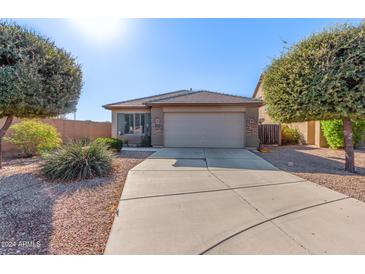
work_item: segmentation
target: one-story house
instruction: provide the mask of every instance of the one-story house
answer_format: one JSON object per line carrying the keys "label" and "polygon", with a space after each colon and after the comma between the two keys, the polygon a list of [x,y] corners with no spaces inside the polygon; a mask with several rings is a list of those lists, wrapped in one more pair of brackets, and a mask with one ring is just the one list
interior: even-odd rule
{"label": "one-story house", "polygon": [[189,90],[182,90],[141,98],[108,104],[102,107],[112,111],[112,137],[127,139],[129,144],[142,145],[150,144],[156,147],[223,147],[232,148],[253,147],[258,145],[258,108],[262,105],[262,100],[203,90],[195,91]]}
{"label": "one-story house", "polygon": [[[304,121],[306,122],[301,122],[285,124],[290,127],[295,128],[298,130],[301,136],[301,141],[303,144],[314,145],[320,147],[327,147],[327,143],[325,138],[321,129],[320,121]],[[277,124],[270,116],[267,111],[267,107],[263,103],[263,105],[259,107],[259,124]],[[261,81],[262,75],[259,80],[253,93],[252,98],[260,100],[265,101],[264,97],[264,93]]]}

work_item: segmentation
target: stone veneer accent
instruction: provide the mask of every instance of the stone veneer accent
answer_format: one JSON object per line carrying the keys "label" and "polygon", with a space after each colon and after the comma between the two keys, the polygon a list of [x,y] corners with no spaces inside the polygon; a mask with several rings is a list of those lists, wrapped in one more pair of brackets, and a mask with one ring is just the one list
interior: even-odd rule
{"label": "stone veneer accent", "polygon": [[163,146],[164,124],[164,114],[162,108],[157,108],[153,107],[152,109],[151,107],[151,145],[154,146]]}
{"label": "stone veneer accent", "polygon": [[259,142],[258,133],[258,119],[259,113],[257,108],[247,108],[245,115],[245,124],[246,132],[245,136],[246,140],[245,142],[245,146],[250,147],[254,147],[258,146]]}

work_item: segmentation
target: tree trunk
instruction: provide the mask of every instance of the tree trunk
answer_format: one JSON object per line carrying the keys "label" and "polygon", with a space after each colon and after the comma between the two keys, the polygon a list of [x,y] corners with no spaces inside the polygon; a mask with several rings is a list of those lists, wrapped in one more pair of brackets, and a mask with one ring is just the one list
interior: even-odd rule
{"label": "tree trunk", "polygon": [[354,154],[353,138],[352,129],[352,123],[350,119],[349,118],[345,118],[344,120],[343,118],[343,128],[344,138],[345,158],[345,170],[352,173],[355,173]]}
{"label": "tree trunk", "polygon": [[13,116],[7,116],[5,122],[3,126],[0,130],[0,170],[2,167],[2,140],[10,126],[13,120]]}

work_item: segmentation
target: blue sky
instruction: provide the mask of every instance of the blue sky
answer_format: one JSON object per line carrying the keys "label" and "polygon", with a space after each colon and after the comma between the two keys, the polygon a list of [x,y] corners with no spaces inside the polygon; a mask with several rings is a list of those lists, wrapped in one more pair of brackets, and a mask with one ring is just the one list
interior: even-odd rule
{"label": "blue sky", "polygon": [[197,19],[52,19],[16,19],[17,22],[30,27],[54,40],[58,46],[71,52],[82,66],[84,85],[77,112],[77,120],[110,121],[110,112],[101,108],[103,104],[177,90],[191,88],[225,92],[238,95],[251,96],[260,74],[270,62],[271,59],[279,55],[283,48],[283,40],[293,44],[311,33],[336,24],[346,22],[357,24],[360,20],[354,19]]}

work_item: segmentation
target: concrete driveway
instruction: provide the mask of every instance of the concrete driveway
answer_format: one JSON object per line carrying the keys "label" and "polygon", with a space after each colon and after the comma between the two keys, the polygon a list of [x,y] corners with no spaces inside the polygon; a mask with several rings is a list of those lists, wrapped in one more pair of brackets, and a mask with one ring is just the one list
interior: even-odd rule
{"label": "concrete driveway", "polygon": [[361,202],[278,169],[246,149],[166,149],[159,150],[129,172],[119,206],[119,214],[115,219],[107,245],[105,254],[365,254],[365,203]]}

